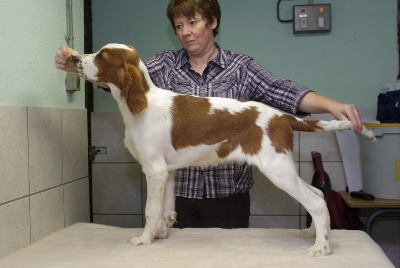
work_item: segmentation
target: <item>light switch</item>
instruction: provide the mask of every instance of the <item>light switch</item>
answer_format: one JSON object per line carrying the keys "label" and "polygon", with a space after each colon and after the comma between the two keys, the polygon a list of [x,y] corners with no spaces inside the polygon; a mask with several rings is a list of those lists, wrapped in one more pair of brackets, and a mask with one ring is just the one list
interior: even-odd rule
{"label": "light switch", "polygon": [[318,26],[319,28],[323,28],[324,26],[324,17],[319,17],[318,20]]}
{"label": "light switch", "polygon": [[307,19],[305,18],[301,18],[301,28],[303,28],[303,29],[307,28]]}

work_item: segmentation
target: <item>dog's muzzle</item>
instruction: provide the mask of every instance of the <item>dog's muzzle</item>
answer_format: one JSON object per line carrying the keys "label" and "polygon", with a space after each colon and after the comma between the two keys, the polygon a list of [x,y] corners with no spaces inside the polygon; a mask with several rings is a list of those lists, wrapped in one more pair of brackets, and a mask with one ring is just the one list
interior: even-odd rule
{"label": "dog's muzzle", "polygon": [[73,61],[74,65],[78,64],[82,58],[80,55],[72,55],[71,57],[72,59],[72,63]]}
{"label": "dog's muzzle", "polygon": [[75,71],[80,75],[84,77],[85,75],[83,74],[82,67],[82,56],[80,55],[71,55],[71,59],[74,66]]}
{"label": "dog's muzzle", "polygon": [[74,66],[74,68],[77,74],[87,80],[91,82],[97,82],[95,81],[87,76],[88,75],[84,73],[83,62],[83,57],[80,55],[71,55],[71,59]]}

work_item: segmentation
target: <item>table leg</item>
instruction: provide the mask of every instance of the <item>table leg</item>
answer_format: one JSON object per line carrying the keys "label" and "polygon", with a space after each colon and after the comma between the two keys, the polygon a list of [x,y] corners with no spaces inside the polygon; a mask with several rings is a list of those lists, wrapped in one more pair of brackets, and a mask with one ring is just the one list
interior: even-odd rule
{"label": "table leg", "polygon": [[365,227],[364,229],[367,234],[371,236],[371,234],[372,224],[376,217],[383,214],[399,214],[400,216],[400,209],[378,209],[378,210],[373,213],[373,214],[369,216],[366,222]]}

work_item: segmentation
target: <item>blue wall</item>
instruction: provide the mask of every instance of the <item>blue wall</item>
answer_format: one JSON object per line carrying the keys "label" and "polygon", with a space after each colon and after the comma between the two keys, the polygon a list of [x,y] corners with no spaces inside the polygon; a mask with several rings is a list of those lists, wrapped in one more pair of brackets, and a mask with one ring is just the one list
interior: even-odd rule
{"label": "blue wall", "polygon": [[[313,3],[330,3],[332,7],[332,31],[328,33],[293,35],[291,24],[281,23],[277,20],[276,7],[277,1],[255,0],[219,0],[222,10],[222,24],[217,41],[226,49],[249,55],[275,75],[296,81],[322,94],[345,102],[354,103],[360,107],[374,107],[376,103],[376,96],[384,83],[395,81],[398,73],[397,31],[397,0],[318,0]],[[173,32],[165,13],[169,0],[93,0],[93,34],[95,51],[107,43],[114,42],[130,44],[136,47],[143,60],[167,49],[180,49],[180,44]],[[117,109],[116,104],[110,95],[100,90],[95,92],[95,111],[112,111]],[[291,9],[293,5],[305,4],[309,1],[298,0],[294,1],[283,1],[281,5],[281,18],[287,19],[291,18]]]}

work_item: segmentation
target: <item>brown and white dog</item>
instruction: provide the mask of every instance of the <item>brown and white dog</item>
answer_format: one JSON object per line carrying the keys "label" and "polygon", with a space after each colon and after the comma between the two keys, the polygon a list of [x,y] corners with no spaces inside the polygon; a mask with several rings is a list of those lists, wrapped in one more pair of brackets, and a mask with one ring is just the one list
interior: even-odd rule
{"label": "brown and white dog", "polygon": [[[125,144],[130,152],[141,164],[147,180],[146,225],[141,236],[130,239],[133,245],[150,244],[155,238],[168,238],[168,229],[176,220],[174,189],[175,170],[184,167],[215,164],[232,161],[243,161],[256,166],[278,187],[285,191],[302,204],[313,218],[313,223],[310,228],[302,231],[305,236],[316,236],[315,244],[308,249],[308,254],[313,256],[330,254],[332,250],[330,244],[330,222],[329,213],[322,192],[302,180],[297,173],[292,157],[293,139],[293,131],[304,131],[308,132],[352,129],[352,123],[348,121],[328,121],[302,120],[261,103],[223,98],[206,98],[177,94],[171,91],[157,88],[153,83],[135,48],[121,44],[108,44],[96,53],[72,57],[76,72],[89,81],[107,84],[119,106],[126,127],[125,134]],[[368,138],[375,139],[374,133],[364,127],[361,134]]]}

